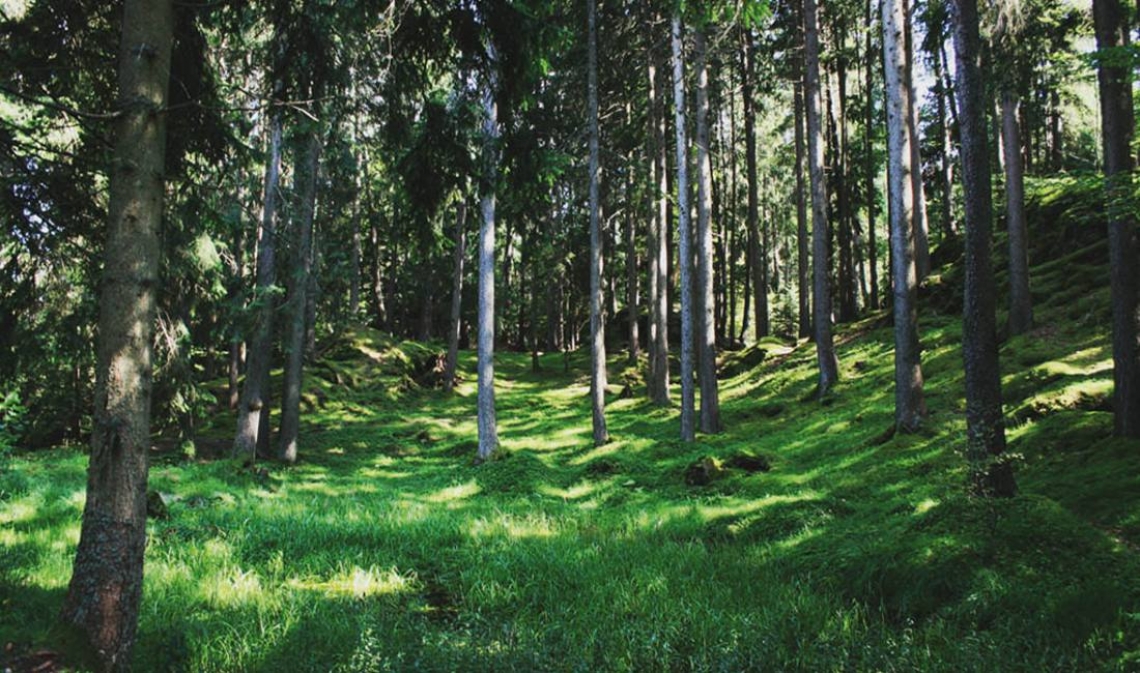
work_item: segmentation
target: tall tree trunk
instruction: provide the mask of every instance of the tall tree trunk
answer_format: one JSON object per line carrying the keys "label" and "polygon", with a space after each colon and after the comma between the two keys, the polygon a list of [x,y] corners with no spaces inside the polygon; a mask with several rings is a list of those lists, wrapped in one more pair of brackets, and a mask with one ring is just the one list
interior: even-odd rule
{"label": "tall tree trunk", "polygon": [[812,240],[814,331],[820,375],[818,393],[824,397],[838,380],[838,360],[834,349],[831,320],[831,303],[827,257],[828,240],[827,201],[824,168],[824,143],[821,114],[821,92],[820,81],[818,24],[815,0],[803,0],[805,45],[805,81],[808,158],[810,173],[812,212]]}
{"label": "tall tree trunk", "polygon": [[919,283],[925,282],[931,271],[929,232],[921,150],[921,136],[919,130],[918,107],[919,103],[914,82],[914,61],[913,34],[911,16],[912,6],[908,0],[904,5],[905,41],[906,85],[908,89],[908,125],[910,136],[910,144],[914,203],[913,216],[914,222],[913,233],[915,249],[915,264]]}
{"label": "tall tree trunk", "polygon": [[626,248],[627,296],[626,301],[629,341],[629,364],[636,366],[640,355],[639,317],[640,311],[639,262],[636,247],[636,230],[633,203],[633,180],[632,176],[634,165],[633,157],[631,155],[627,160],[626,195]]}
{"label": "tall tree trunk", "polygon": [[[851,202],[850,162],[848,149],[850,145],[847,120],[848,95],[847,90],[847,63],[841,47],[835,59],[837,88],[836,105],[836,134],[838,142],[836,148],[836,179],[839,252],[839,319],[845,323],[858,319],[858,298],[855,262],[853,216]],[[836,40],[842,48],[847,38],[841,27],[836,32]]]}
{"label": "tall tree trunk", "polygon": [[870,276],[870,288],[868,302],[870,308],[877,309],[881,306],[880,299],[878,249],[876,233],[876,189],[875,182],[876,174],[873,147],[873,137],[875,121],[873,87],[874,59],[873,50],[874,18],[873,4],[875,0],[867,0],[865,7],[865,96],[866,100],[864,138],[865,185],[867,204],[867,227]]}
{"label": "tall tree trunk", "polygon": [[594,446],[600,446],[609,441],[604,410],[605,402],[606,371],[605,329],[603,313],[603,261],[599,195],[600,163],[598,105],[596,0],[587,0],[588,28],[588,114],[589,136],[589,193],[591,260],[590,272],[591,286],[590,306],[591,350],[591,393]]}
{"label": "tall tree trunk", "polygon": [[957,232],[957,228],[953,218],[953,197],[952,180],[953,164],[951,158],[952,146],[950,121],[948,117],[947,100],[950,94],[945,82],[941,57],[937,54],[934,59],[934,73],[937,90],[937,111],[941,133],[941,148],[942,146],[940,169],[941,191],[941,234],[943,239],[955,236]]}
{"label": "tall tree trunk", "polygon": [[687,126],[684,81],[684,61],[680,14],[673,14],[671,35],[676,149],[678,231],[679,239],[678,264],[680,273],[681,319],[680,373],[681,381],[681,439],[687,442],[695,440],[695,403],[693,350],[694,336],[693,285],[691,275],[693,257],[692,253],[688,174]]}
{"label": "tall tree trunk", "polygon": [[481,186],[481,208],[482,218],[479,241],[478,349],[478,396],[477,407],[478,447],[477,460],[484,461],[490,458],[498,447],[498,440],[494,386],[495,300],[495,233],[496,185],[498,181],[498,143],[499,131],[495,98],[498,79],[497,75],[498,57],[492,44],[486,46],[487,56],[487,71],[483,94],[484,121],[483,130],[483,160]]}
{"label": "tall tree trunk", "polygon": [[276,273],[275,264],[276,227],[278,211],[283,116],[278,108],[270,117],[269,151],[264,184],[262,219],[258,244],[257,277],[255,303],[258,307],[256,325],[247,352],[246,375],[238,412],[237,430],[232,450],[233,456],[247,466],[255,461],[259,441],[264,446],[268,438],[262,428],[267,425],[268,403],[268,380],[271,363],[273,326],[276,302],[273,291]]}
{"label": "tall tree trunk", "polygon": [[[650,265],[651,284],[650,299],[654,328],[651,335],[653,343],[651,375],[653,382],[651,388],[651,400],[660,407],[670,403],[669,378],[668,327],[669,310],[668,293],[668,262],[669,250],[667,231],[669,227],[668,210],[669,195],[668,190],[666,124],[666,106],[662,86],[663,82],[658,79],[658,57],[652,50],[649,56],[649,98],[652,127],[650,131],[654,186],[651,191],[652,223],[651,247],[653,258]],[[654,20],[654,27],[660,22]]]}
{"label": "tall tree trunk", "polygon": [[128,670],[137,629],[146,542],[146,513],[154,321],[160,255],[159,233],[163,212],[167,96],[174,20],[171,0],[127,0],[123,12],[122,35],[118,63],[119,107],[110,182],[109,217],[96,347],[97,363],[91,451],[80,537],[61,618],[78,632],[89,654],[102,671]]}
{"label": "tall tree trunk", "polygon": [[[236,203],[233,208],[234,237],[232,277],[229,298],[231,309],[235,316],[239,315],[244,305],[242,297],[242,287],[245,281],[244,264],[246,239],[242,215],[244,200],[243,195],[244,189],[239,186]],[[243,361],[244,339],[239,329],[231,325],[227,372],[228,376],[228,405],[231,410],[237,410],[240,399],[240,374]]]}
{"label": "tall tree trunk", "polygon": [[300,414],[300,404],[305,346],[306,319],[312,262],[313,225],[316,201],[316,185],[320,151],[320,134],[318,128],[310,128],[302,145],[302,151],[295,174],[299,206],[297,226],[296,265],[289,279],[289,322],[286,346],[286,364],[284,374],[284,387],[278,456],[283,461],[290,464],[296,462]]}
{"label": "tall tree trunk", "polygon": [[[1132,213],[1132,178],[1133,160],[1130,150],[1134,129],[1134,122],[1131,69],[1118,59],[1107,58],[1099,64],[1098,77],[1101,105],[1102,136],[1104,151],[1104,166],[1107,194],[1113,328],[1114,392],[1115,433],[1120,437],[1140,438],[1140,324],[1140,271],[1137,267],[1137,247],[1135,219]],[[1119,0],[1093,0],[1094,18],[1098,49],[1103,52],[1123,49],[1129,45],[1129,28],[1125,12]]]}
{"label": "tall tree trunk", "polygon": [[1021,334],[1029,330],[1033,323],[1032,302],[1029,283],[1028,244],[1024,190],[1024,173],[1021,156],[1022,144],[1018,115],[1019,100],[1012,91],[1003,91],[1001,97],[1005,160],[1005,183],[1009,257],[1010,302],[1008,326],[1011,336]]}
{"label": "tall tree trunk", "polygon": [[707,55],[705,32],[703,28],[693,31],[697,75],[696,84],[696,136],[698,191],[697,256],[697,290],[703,297],[697,323],[699,354],[699,380],[701,388],[700,430],[708,434],[719,433],[722,429],[719,412],[718,385],[716,377],[716,328],[714,316],[713,242],[712,205],[712,175],[709,148],[709,113]]}
{"label": "tall tree trunk", "polygon": [[[749,31],[742,31],[743,53],[741,72],[746,151],[745,155],[747,187],[747,224],[749,239],[750,268],[756,279],[753,291],[756,336],[757,340],[770,335],[769,310],[766,284],[762,282],[763,270],[766,264],[767,250],[760,247],[759,219],[758,178],[756,143],[756,112],[753,97],[753,80],[755,69],[755,58],[754,47]],[[797,163],[797,189],[802,189],[802,133],[797,125],[796,159]],[[797,194],[802,204],[802,190]]]}
{"label": "tall tree trunk", "polygon": [[448,351],[444,374],[444,390],[450,392],[454,389],[461,324],[461,312],[464,264],[466,257],[466,227],[465,223],[467,207],[466,201],[461,200],[457,206],[454,244],[453,287],[448,338]]}
{"label": "tall tree trunk", "polygon": [[882,15],[889,156],[891,180],[889,185],[891,242],[893,266],[893,306],[895,341],[895,420],[897,429],[904,432],[914,432],[919,428],[926,414],[917,325],[917,280],[912,211],[915,205],[910,184],[911,175],[917,168],[912,162],[907,113],[911,91],[906,79],[907,63],[905,59],[905,0],[883,0]]}
{"label": "tall tree trunk", "polygon": [[1054,83],[1049,94],[1050,98],[1050,110],[1049,114],[1050,124],[1049,129],[1050,141],[1049,145],[1050,153],[1050,167],[1054,172],[1061,171],[1063,164],[1063,122],[1058,85]]}
{"label": "tall tree trunk", "polygon": [[983,495],[1010,496],[1017,492],[1011,465],[1000,458],[1005,448],[1005,431],[1002,410],[1000,373],[996,332],[994,277],[990,255],[992,240],[992,199],[986,118],[985,85],[982,76],[977,0],[953,0],[950,5],[954,23],[954,42],[957,60],[956,73],[961,142],[961,158],[965,207],[965,283],[963,341],[966,387],[967,452],[974,492]]}
{"label": "tall tree trunk", "polygon": [[806,116],[803,84],[801,76],[804,71],[802,59],[798,59],[797,77],[794,83],[795,127],[795,162],[794,166],[796,190],[798,308],[798,337],[803,338],[813,335],[810,290],[810,237],[808,215],[809,190],[805,179],[806,143],[805,136]]}

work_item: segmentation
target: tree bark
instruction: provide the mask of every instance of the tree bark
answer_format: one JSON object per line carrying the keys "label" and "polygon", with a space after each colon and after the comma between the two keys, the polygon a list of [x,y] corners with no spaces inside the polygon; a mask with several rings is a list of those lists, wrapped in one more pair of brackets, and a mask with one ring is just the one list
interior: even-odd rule
{"label": "tree bark", "polygon": [[808,338],[813,334],[810,289],[810,232],[807,212],[809,195],[807,182],[804,174],[806,157],[804,88],[801,77],[804,72],[803,59],[798,59],[797,77],[794,83],[795,129],[795,162],[794,166],[796,191],[797,241],[798,309],[798,338]]}
{"label": "tree bark", "polygon": [[481,208],[482,218],[479,243],[478,355],[478,392],[477,409],[478,443],[477,460],[484,461],[490,458],[498,448],[498,440],[494,385],[495,303],[495,233],[496,187],[498,180],[498,144],[499,132],[496,100],[498,59],[494,46],[487,44],[487,70],[483,94],[483,165],[481,191]]}
{"label": "tree bark", "polygon": [[159,234],[163,213],[167,97],[174,18],[171,0],[127,0],[123,10],[122,37],[118,59],[119,110],[111,170],[108,227],[96,344],[97,363],[91,451],[80,537],[61,617],[77,631],[98,670],[127,671],[136,635],[146,542],[146,516],[153,340],[160,255]]}
{"label": "tree bark", "polygon": [[1032,302],[1029,283],[1028,244],[1024,190],[1024,169],[1021,156],[1022,142],[1018,116],[1019,101],[1012,91],[1003,91],[1001,96],[1003,141],[1005,157],[1005,182],[1009,259],[1010,301],[1008,327],[1011,336],[1021,334],[1031,329],[1033,323]]}
{"label": "tree bark", "polygon": [[831,320],[831,304],[827,258],[828,239],[827,202],[824,168],[824,142],[822,129],[818,26],[815,0],[803,0],[805,45],[805,81],[808,158],[811,186],[814,329],[818,362],[820,370],[818,394],[823,398],[838,380],[838,360],[834,349]]}
{"label": "tree bark", "polygon": [[300,414],[300,401],[303,376],[308,301],[312,267],[313,229],[316,201],[316,185],[320,151],[320,135],[317,127],[307,130],[295,175],[299,205],[297,225],[296,265],[289,281],[289,325],[286,347],[286,362],[278,456],[284,462],[291,464],[296,462]]}
{"label": "tree bark", "polygon": [[626,212],[626,250],[627,294],[626,303],[629,340],[629,364],[636,366],[640,355],[639,315],[640,310],[639,263],[636,246],[636,230],[633,203],[633,175],[634,162],[631,155],[627,163],[626,194],[627,207]]}
{"label": "tree bark", "polygon": [[[755,319],[755,330],[757,341],[770,333],[767,287],[762,278],[768,250],[760,248],[758,182],[755,118],[756,114],[753,98],[753,76],[755,69],[754,45],[748,32],[743,30],[743,55],[741,71],[746,150],[745,154],[747,187],[747,225],[749,236],[749,248],[750,268],[756,279],[753,299]],[[802,133],[798,126],[799,117],[797,114],[797,153],[797,189],[802,189]]]}
{"label": "tree bark", "polygon": [[685,107],[684,62],[680,15],[673,14],[671,34],[676,151],[678,231],[679,241],[678,261],[681,302],[681,345],[680,366],[681,388],[681,439],[687,442],[695,440],[695,403],[693,349],[694,338],[693,315],[692,253],[688,174],[687,125]]}
{"label": "tree bark", "polygon": [[914,222],[913,233],[915,249],[915,264],[919,283],[924,283],[931,271],[929,236],[929,230],[921,153],[921,138],[919,130],[917,109],[918,101],[913,77],[914,65],[913,33],[911,18],[911,2],[904,2],[905,45],[906,83],[908,90],[908,122],[912,168],[911,175],[914,203],[913,216]]}
{"label": "tree bark", "polygon": [[985,85],[982,76],[977,0],[953,0],[950,6],[954,22],[954,43],[957,60],[956,74],[961,142],[961,158],[965,207],[965,283],[963,341],[966,387],[967,451],[973,489],[979,495],[1011,496],[1017,492],[1011,465],[1000,458],[1006,445],[997,344],[993,270],[990,255],[992,240],[992,199],[986,119]]}
{"label": "tree bark", "polygon": [[605,403],[606,369],[605,330],[603,314],[603,261],[599,195],[600,163],[598,102],[596,0],[587,0],[588,28],[588,115],[589,137],[589,199],[591,255],[590,277],[591,285],[590,305],[591,353],[591,398],[594,446],[600,446],[609,441],[604,409]]}
{"label": "tree bark", "polygon": [[[234,458],[246,466],[255,462],[259,438],[262,445],[268,439],[262,429],[264,425],[262,416],[268,413],[267,383],[271,364],[273,325],[275,310],[275,255],[281,157],[282,129],[283,121],[281,111],[277,109],[270,118],[269,152],[264,183],[262,219],[258,244],[257,277],[255,300],[258,307],[253,337],[250,341],[247,354],[246,373],[239,410],[236,435],[232,450]],[[282,85],[279,81],[276,88],[279,93]]]}
{"label": "tree bark", "polygon": [[895,420],[898,431],[911,432],[917,431],[926,415],[917,324],[917,280],[914,237],[912,230],[914,201],[910,177],[917,167],[912,164],[911,137],[908,126],[911,90],[906,77],[908,65],[905,58],[905,0],[884,0],[882,4],[883,45],[890,171],[889,197],[893,276],[893,306],[895,341]]}
{"label": "tree bark", "polygon": [[1093,7],[1097,46],[1103,56],[1098,68],[1108,221],[1113,327],[1112,343],[1114,366],[1114,424],[1116,436],[1132,438],[1140,437],[1140,314],[1140,271],[1137,267],[1138,249],[1135,218],[1132,212],[1132,178],[1133,160],[1130,150],[1134,129],[1134,120],[1131,69],[1117,54],[1129,45],[1129,28],[1124,8],[1118,0],[1094,0]]}
{"label": "tree bark", "polygon": [[699,369],[698,377],[701,389],[700,429],[703,433],[714,434],[722,431],[719,410],[718,387],[716,376],[716,328],[714,314],[714,304],[712,200],[712,175],[709,148],[709,106],[706,38],[703,28],[693,30],[696,65],[696,137],[698,182],[697,263],[697,290],[703,298],[697,322]]}
{"label": "tree bark", "polygon": [[658,79],[657,56],[651,49],[649,56],[649,91],[650,119],[652,127],[649,131],[652,168],[654,187],[651,191],[651,222],[650,299],[652,320],[651,337],[653,344],[651,355],[651,375],[650,396],[655,405],[664,406],[670,403],[669,377],[668,328],[669,305],[668,300],[668,258],[669,248],[666,234],[668,227],[668,201],[667,150],[665,109],[662,82]]}
{"label": "tree bark", "polygon": [[444,390],[450,392],[454,389],[461,323],[461,311],[464,270],[464,264],[466,257],[466,227],[465,223],[467,206],[466,202],[462,200],[457,204],[454,259],[453,288],[448,338],[449,343],[444,375]]}
{"label": "tree bark", "polygon": [[881,305],[879,297],[878,253],[876,231],[876,210],[875,163],[873,149],[874,117],[873,75],[874,70],[873,42],[874,24],[873,0],[867,0],[865,8],[865,102],[864,151],[868,246],[870,273],[870,287],[867,304],[872,309],[878,309]]}

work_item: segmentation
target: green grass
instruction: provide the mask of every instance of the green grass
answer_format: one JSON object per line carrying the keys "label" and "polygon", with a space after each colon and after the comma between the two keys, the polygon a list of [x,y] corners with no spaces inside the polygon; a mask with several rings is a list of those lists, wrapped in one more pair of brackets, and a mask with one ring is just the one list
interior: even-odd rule
{"label": "green grass", "polygon": [[[930,421],[920,434],[883,440],[893,418],[891,335],[880,315],[839,330],[843,382],[825,406],[811,399],[815,379],[813,346],[765,342],[766,355],[730,356],[721,391],[726,434],[678,442],[678,410],[654,408],[640,397],[620,400],[622,358],[611,361],[610,445],[591,447],[586,355],[574,354],[567,374],[560,353],[542,357],[543,372],[531,373],[529,355],[502,354],[496,361],[502,458],[475,468],[474,356],[465,354],[466,379],[452,397],[416,386],[409,366],[432,349],[359,330],[346,335],[308,377],[301,462],[292,469],[268,464],[268,478],[239,470],[227,461],[200,462],[169,453],[155,460],[150,484],[169,499],[170,518],[151,521],[136,669],[146,671],[610,670],[615,671],[1085,671],[1140,670],[1140,445],[1111,439],[1111,359],[1102,314],[1107,296],[1093,291],[1104,270],[1089,262],[1083,293],[1096,320],[1074,319],[1072,303],[1039,299],[1035,333],[1007,341],[1001,349],[1006,406],[1022,495],[1009,501],[984,501],[966,496],[960,322],[946,315],[921,316]],[[69,575],[81,515],[85,457],[75,449],[12,456],[0,476],[0,639],[21,650],[55,646],[55,622]],[[686,484],[685,468],[705,456],[723,463],[740,452],[769,458],[771,472],[730,469],[706,487]],[[1033,280],[1036,292],[1069,287],[1074,274],[1063,265],[1041,264]],[[231,429],[220,423],[206,437],[225,438]]]}

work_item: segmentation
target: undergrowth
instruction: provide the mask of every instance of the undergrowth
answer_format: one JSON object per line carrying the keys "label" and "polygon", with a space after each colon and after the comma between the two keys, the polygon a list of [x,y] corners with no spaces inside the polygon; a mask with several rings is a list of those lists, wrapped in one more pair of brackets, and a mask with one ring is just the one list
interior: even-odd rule
{"label": "undergrowth", "polygon": [[[301,462],[291,469],[267,463],[264,475],[181,453],[156,454],[150,483],[168,502],[169,516],[151,520],[136,669],[148,671],[393,671],[397,670],[712,671],[1079,671],[1140,670],[1140,446],[1111,438],[1111,372],[1103,255],[1094,242],[1077,252],[1035,248],[1033,279],[1038,325],[1033,333],[1005,341],[1000,352],[1010,441],[1022,494],[1007,501],[985,501],[966,495],[961,327],[956,315],[926,311],[920,318],[930,420],[919,434],[892,436],[892,336],[881,313],[839,330],[842,382],[826,406],[814,401],[814,347],[771,340],[725,358],[721,391],[726,434],[679,442],[677,410],[621,397],[617,375],[608,398],[609,445],[591,446],[586,353],[575,353],[565,374],[562,354],[545,355],[534,374],[529,356],[502,353],[497,360],[501,454],[475,467],[474,354],[462,358],[465,379],[451,396],[416,381],[417,365],[438,348],[398,342],[360,328],[342,336],[308,372]],[[0,635],[16,654],[54,645],[56,620],[70,571],[83,500],[85,456],[72,448],[14,455],[0,474]],[[230,436],[232,422],[221,414],[204,441]],[[700,460],[717,467],[699,484],[685,475]],[[949,267],[938,279],[945,297],[959,291]],[[738,468],[742,456],[764,459],[769,471]]]}

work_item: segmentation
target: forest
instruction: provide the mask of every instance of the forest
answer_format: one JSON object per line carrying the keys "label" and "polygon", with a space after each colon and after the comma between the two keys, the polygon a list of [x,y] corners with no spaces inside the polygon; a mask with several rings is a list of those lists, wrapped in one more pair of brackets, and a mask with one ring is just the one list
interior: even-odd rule
{"label": "forest", "polygon": [[0,398],[0,668],[6,673],[69,671],[1140,671],[1140,260],[1134,99],[1140,3],[1091,0],[0,0]]}

